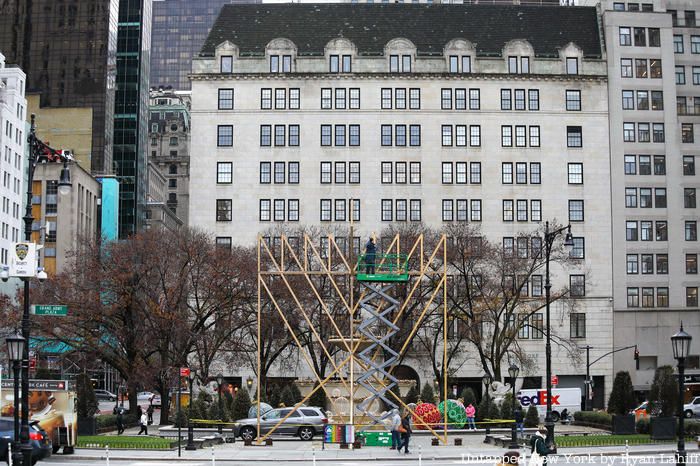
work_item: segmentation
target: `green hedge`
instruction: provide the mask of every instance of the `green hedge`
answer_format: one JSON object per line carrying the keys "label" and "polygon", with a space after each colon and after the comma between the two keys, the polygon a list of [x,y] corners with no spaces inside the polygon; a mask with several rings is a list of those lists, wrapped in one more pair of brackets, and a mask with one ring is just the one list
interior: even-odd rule
{"label": "green hedge", "polygon": [[651,440],[648,435],[638,434],[633,435],[599,435],[577,436],[556,436],[556,443],[558,447],[575,447],[598,446],[616,446],[628,444],[631,445],[639,445],[674,442],[670,441],[663,442]]}
{"label": "green hedge", "polygon": [[587,424],[611,427],[612,425],[612,415],[605,412],[599,411],[579,411],[574,413],[574,419],[575,423],[584,425]]}
{"label": "green hedge", "polygon": [[[116,428],[117,416],[112,414],[107,414],[105,415],[101,415],[96,417],[97,427],[98,429],[111,428]],[[123,418],[125,426],[129,426],[138,423],[138,418],[136,414],[131,414],[127,415],[124,415]]]}
{"label": "green hedge", "polygon": [[[685,436],[691,438],[695,437],[700,436],[700,421],[696,420],[690,420],[686,419],[684,423]],[[639,419],[636,423],[636,429],[638,433],[643,434],[650,434],[650,422],[648,418],[643,419]]]}
{"label": "green hedge", "polygon": [[76,446],[80,448],[104,448],[107,446],[118,449],[149,449],[156,450],[171,449],[178,444],[170,440],[164,439],[157,437],[114,436],[113,435],[103,436],[80,436],[78,437]]}

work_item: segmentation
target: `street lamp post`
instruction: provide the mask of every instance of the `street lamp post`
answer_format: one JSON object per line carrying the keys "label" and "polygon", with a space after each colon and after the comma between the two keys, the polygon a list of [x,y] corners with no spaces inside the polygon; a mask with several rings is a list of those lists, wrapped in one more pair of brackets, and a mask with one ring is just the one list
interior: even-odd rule
{"label": "street lamp post", "polygon": [[196,450],[196,446],[194,445],[193,432],[193,428],[191,420],[192,413],[193,391],[193,383],[195,379],[196,375],[196,370],[191,370],[189,375],[187,379],[189,386],[189,392],[188,415],[188,437],[187,444],[184,450],[191,451]]}
{"label": "street lamp post", "polygon": [[7,350],[9,359],[12,363],[14,379],[14,406],[13,410],[14,420],[14,433],[12,445],[12,464],[20,465],[22,461],[22,454],[20,450],[20,432],[19,409],[19,391],[20,363],[23,358],[24,342],[24,338],[19,334],[6,338]]}
{"label": "street lamp post", "polygon": [[[491,375],[487,373],[481,378],[485,386],[485,393],[486,401],[485,405],[486,413],[482,413],[482,418],[485,419],[489,415],[490,405],[489,389],[493,379],[492,379]],[[487,443],[490,432],[490,424],[486,421],[485,432],[485,436],[484,443]]]}
{"label": "street lamp post", "polygon": [[[61,171],[58,187],[60,194],[65,194],[70,191],[72,184],[70,178],[70,171],[67,158],[48,146],[36,137],[35,117],[32,113],[30,130],[28,138],[29,154],[25,213],[23,217],[25,238],[25,242],[31,242],[33,218],[32,212],[33,180],[36,166],[40,161],[49,159],[49,155],[63,161],[64,165]],[[23,460],[23,466],[31,466],[32,447],[30,443],[29,432],[29,412],[28,408],[29,372],[30,311],[29,296],[30,287],[29,277],[24,277],[23,301],[23,312],[21,324],[22,335],[24,339],[24,352],[21,367],[22,374],[21,391],[22,408],[20,437]],[[35,275],[41,281],[47,278],[46,273],[42,270]]]}
{"label": "street lamp post", "polygon": [[[519,373],[519,368],[513,362],[508,369],[509,375],[511,379],[513,396],[512,397],[512,410],[514,416],[515,414],[516,398],[515,383]],[[508,449],[515,450],[519,449],[517,438],[517,428],[515,420],[512,425],[511,432],[511,443]]]}
{"label": "street lamp post", "polygon": [[676,463],[678,466],[686,464],[686,457],[687,453],[685,449],[684,414],[683,410],[684,404],[684,381],[685,359],[689,353],[690,344],[692,339],[691,335],[685,332],[681,323],[680,329],[678,333],[674,334],[671,338],[673,353],[674,358],[678,361],[679,392],[678,409],[678,447],[676,455]]}
{"label": "street lamp post", "polygon": [[247,387],[249,391],[252,387],[253,383],[253,380],[251,376],[248,376],[247,380],[246,381]]}
{"label": "street lamp post", "polygon": [[[223,375],[219,373],[216,377],[218,392],[218,409],[219,415],[222,419],[220,420],[223,421],[222,397],[222,387],[224,379]],[[218,427],[218,431],[221,435],[222,431],[222,425],[223,424],[219,423]]]}
{"label": "street lamp post", "polygon": [[554,241],[559,234],[566,231],[564,245],[568,247],[573,246],[573,238],[571,234],[571,225],[569,225],[550,231],[548,220],[545,225],[545,276],[546,320],[546,346],[545,350],[546,360],[546,386],[547,406],[545,420],[544,424],[547,430],[547,434],[546,443],[551,451],[556,452],[556,447],[554,441],[554,423],[552,417],[552,396],[551,343],[550,304],[550,294],[551,290],[550,273],[550,266],[551,252]]}

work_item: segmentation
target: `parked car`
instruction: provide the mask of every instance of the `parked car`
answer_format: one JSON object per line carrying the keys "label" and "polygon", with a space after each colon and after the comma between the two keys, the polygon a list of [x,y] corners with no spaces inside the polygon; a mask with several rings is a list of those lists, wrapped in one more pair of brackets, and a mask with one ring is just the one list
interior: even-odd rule
{"label": "parked car", "polygon": [[155,395],[153,394],[155,393],[148,391],[137,392],[137,401],[141,402],[145,401],[150,402],[151,398]]}
{"label": "parked car", "polygon": [[[271,410],[265,413],[261,418],[260,422],[261,434],[267,434],[282,419],[289,414],[285,421],[273,432],[273,435],[278,435],[298,437],[302,440],[311,441],[316,434],[322,434],[324,426],[328,421],[322,408],[316,407],[300,407],[295,411],[291,408],[280,408]],[[256,438],[258,434],[257,429],[257,418],[247,418],[236,421],[237,429],[235,434],[244,440],[252,440]]]}
{"label": "parked car", "polygon": [[700,396],[694,398],[688,403],[684,404],[684,416],[687,418],[691,418],[700,415]]}
{"label": "parked car", "polygon": [[[32,446],[32,466],[38,461],[50,457],[52,453],[52,443],[47,434],[35,421],[30,424],[30,443]],[[9,446],[14,436],[14,422],[13,418],[3,416],[0,420],[0,461],[8,461]]]}
{"label": "parked car", "polygon": [[112,402],[116,400],[116,395],[112,393],[107,390],[99,389],[95,389],[97,390],[94,390],[95,395],[98,401],[108,401]]}
{"label": "parked car", "polygon": [[162,404],[161,395],[155,392],[149,401],[154,407],[161,407]]}

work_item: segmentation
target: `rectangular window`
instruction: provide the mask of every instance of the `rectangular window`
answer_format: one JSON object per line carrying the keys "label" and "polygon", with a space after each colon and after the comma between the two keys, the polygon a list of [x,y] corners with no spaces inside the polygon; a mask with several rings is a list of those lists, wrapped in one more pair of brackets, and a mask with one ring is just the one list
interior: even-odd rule
{"label": "rectangular window", "polygon": [[512,147],[513,144],[512,139],[512,126],[501,126],[501,134],[502,146],[505,147]]}
{"label": "rectangular window", "polygon": [[399,72],[399,56],[397,55],[390,55],[390,61],[389,65],[390,71],[391,73],[395,73]]}
{"label": "rectangular window", "polygon": [[470,217],[471,221],[481,221],[481,200],[470,200]]}
{"label": "rectangular window", "polygon": [[527,184],[527,163],[520,163],[520,162],[515,164],[516,166],[516,183],[519,184]]}
{"label": "rectangular window", "polygon": [[693,143],[694,141],[694,128],[692,123],[683,123],[681,127],[681,131],[682,141],[684,143]]}
{"label": "rectangular window", "polygon": [[421,222],[421,199],[410,199],[410,221],[415,222]]}
{"label": "rectangular window", "polygon": [[407,221],[407,199],[397,199],[395,202],[395,221]]}
{"label": "rectangular window", "polygon": [[344,125],[335,125],[335,146],[345,146],[346,144],[346,126]]}
{"label": "rectangular window", "polygon": [[503,221],[512,222],[514,218],[514,200],[502,200],[503,205],[502,212],[503,217]]}
{"label": "rectangular window", "polygon": [[567,126],[567,147],[582,147],[582,126]]}
{"label": "rectangular window", "polygon": [[286,89],[282,88],[278,89],[275,89],[275,109],[285,109],[286,107]]}
{"label": "rectangular window", "polygon": [[220,72],[223,73],[231,73],[233,72],[232,67],[233,69],[232,63],[233,65],[233,56],[227,55],[229,56],[221,56],[220,67]]}
{"label": "rectangular window", "polygon": [[392,125],[381,125],[381,145],[384,146],[392,146],[392,140],[393,142],[392,133]]}
{"label": "rectangular window", "polygon": [[643,47],[646,46],[646,32],[645,28],[641,27],[635,27],[634,30],[634,45],[639,47]]}
{"label": "rectangular window", "polygon": [[652,123],[652,138],[653,142],[658,143],[663,143],[665,140],[665,132],[664,123]]}
{"label": "rectangular window", "polygon": [[583,163],[568,163],[568,184],[583,184]]}
{"label": "rectangular window", "polygon": [[654,306],[654,288],[650,287],[642,287],[642,299],[641,306],[644,308],[650,308]]}
{"label": "rectangular window", "polygon": [[542,275],[532,275],[530,280],[531,284],[531,295],[534,297],[538,297],[542,296],[543,292],[543,284]]}
{"label": "rectangular window", "polygon": [[674,35],[673,38],[674,53],[679,54],[685,53],[684,52],[683,35]]}
{"label": "rectangular window", "polygon": [[352,62],[351,55],[343,55],[342,58],[342,66],[341,71],[345,73],[348,73],[352,71]]}
{"label": "rectangular window", "polygon": [[381,213],[381,217],[382,221],[393,221],[393,204],[391,199],[382,199],[381,204],[382,208]]}
{"label": "rectangular window", "polygon": [[578,74],[578,59],[575,57],[567,57],[566,60],[566,74],[570,75],[574,75]]}
{"label": "rectangular window", "polygon": [[526,126],[515,126],[515,143],[516,147],[526,147]]}
{"label": "rectangular window", "polygon": [[457,214],[456,221],[466,222],[468,219],[468,203],[466,199],[459,199],[456,202],[457,210]]}
{"label": "rectangular window", "polygon": [[650,132],[650,127],[649,123],[643,123],[639,122],[641,123],[637,123],[637,136],[639,142],[650,142],[651,137]]}
{"label": "rectangular window", "polygon": [[338,73],[340,70],[340,57],[337,55],[331,55],[330,57],[329,70],[330,73]]}
{"label": "rectangular window", "polygon": [[569,252],[569,257],[573,259],[585,259],[585,238],[581,237],[573,237],[573,245]]}
{"label": "rectangular window", "polygon": [[639,206],[642,208],[653,208],[652,199],[652,188],[640,188],[639,193],[639,201],[640,199]]}
{"label": "rectangular window", "polygon": [[679,85],[683,85],[686,84],[685,71],[685,67],[683,66],[677,66],[679,65],[675,66],[675,84]]}
{"label": "rectangular window", "polygon": [[540,145],[540,127],[538,126],[531,126],[530,125],[529,130],[530,147],[539,147]]}
{"label": "rectangular window", "polygon": [[398,109],[406,109],[406,89],[404,88],[398,88],[396,89],[395,90],[395,108]]}
{"label": "rectangular window", "polygon": [[531,211],[531,221],[536,222],[540,222],[542,218],[542,213],[541,200],[536,200],[534,199],[530,201]]}
{"label": "rectangular window", "polygon": [[512,108],[512,103],[511,90],[509,89],[501,89],[501,110],[511,110]]}
{"label": "rectangular window", "polygon": [[285,204],[286,204],[284,199],[275,199],[273,204],[274,208],[273,213],[273,217],[274,221],[285,221]]}
{"label": "rectangular window", "polygon": [[688,241],[697,241],[697,222],[695,221],[685,221],[685,229],[684,227],[685,235],[685,240]]}
{"label": "rectangular window", "polygon": [[581,111],[581,90],[566,90],[566,111]]}
{"label": "rectangular window", "polygon": [[288,221],[299,221],[299,199],[288,199],[288,206],[287,211]]}
{"label": "rectangular window", "polygon": [[700,36],[694,35],[692,35],[690,39],[691,47],[691,53],[696,54],[700,54]]}
{"label": "rectangular window", "polygon": [[622,110],[634,110],[635,106],[634,91],[630,90],[622,90]]}
{"label": "rectangular window", "polygon": [[331,183],[332,179],[332,166],[331,162],[320,162],[320,184],[327,184]]}
{"label": "rectangular window", "polygon": [[412,184],[421,184],[421,162],[410,162],[410,166],[409,181]]}
{"label": "rectangular window", "polygon": [[639,158],[639,174],[642,175],[651,175],[651,157],[647,155],[640,155]]}
{"label": "rectangular window", "polygon": [[392,183],[393,175],[393,166],[392,162],[381,162],[381,182],[384,184],[388,184]]}
{"label": "rectangular window", "polygon": [[528,217],[528,200],[516,200],[516,218],[519,222],[523,221],[527,221]]}
{"label": "rectangular window", "polygon": [[260,183],[263,184],[267,184],[271,183],[271,162],[260,162]]}
{"label": "rectangular window", "polygon": [[532,111],[539,111],[539,90],[537,89],[530,89],[532,90],[528,90],[528,102],[529,110]]}
{"label": "rectangular window", "polygon": [[280,72],[280,70],[279,55],[271,55],[270,58],[270,72],[272,73],[276,73]]}
{"label": "rectangular window", "polygon": [[349,132],[349,146],[360,146],[360,125],[354,125],[350,124],[348,128]]}
{"label": "rectangular window", "polygon": [[232,173],[233,169],[232,166],[232,162],[217,162],[217,184],[228,184],[232,183]]}
{"label": "rectangular window", "polygon": [[335,183],[338,184],[344,184],[346,181],[346,163],[344,162],[335,162]]}
{"label": "rectangular window", "polygon": [[346,89],[344,88],[336,88],[335,91],[335,108],[338,109],[345,109],[346,107]]}
{"label": "rectangular window", "polygon": [[395,125],[395,145],[398,146],[406,146],[407,142],[406,141],[406,125]]}
{"label": "rectangular window", "polygon": [[668,274],[668,254],[657,254],[656,257],[656,268],[657,274]]}
{"label": "rectangular window", "polygon": [[625,207],[628,208],[636,208],[637,206],[637,188],[631,187],[633,188],[625,188]]}
{"label": "rectangular window", "polygon": [[626,270],[627,274],[639,274],[638,259],[639,255],[635,254],[626,254]]}
{"label": "rectangular window", "polygon": [[648,28],[648,45],[651,47],[660,47],[661,43],[660,33],[660,29],[658,28]]}
{"label": "rectangular window", "polygon": [[695,253],[691,254],[685,254],[685,268],[686,274],[698,274],[698,254]]}
{"label": "rectangular window", "polygon": [[271,199],[259,199],[259,221],[271,221]]}
{"label": "rectangular window", "polygon": [[697,205],[696,200],[696,188],[684,188],[684,208],[696,208]]}
{"label": "rectangular window", "polygon": [[695,156],[690,155],[692,156],[683,156],[683,175],[690,176],[696,175],[695,174]]}
{"label": "rectangular window", "polygon": [[260,146],[264,147],[268,147],[272,145],[272,125],[260,125]]}
{"label": "rectangular window", "polygon": [[531,163],[530,164],[530,183],[533,184],[541,184],[541,164],[538,162],[533,162]]}
{"label": "rectangular window", "polygon": [[654,265],[653,254],[641,254],[641,274],[654,274]]}
{"label": "rectangular window", "polygon": [[327,222],[332,220],[332,199],[320,199],[320,221]]}
{"label": "rectangular window", "polygon": [[636,156],[634,155],[625,155],[624,160],[624,167],[625,175],[634,175],[637,173],[636,166]]}
{"label": "rectangular window", "polygon": [[570,338],[586,338],[586,313],[570,313]]}
{"label": "rectangular window", "polygon": [[525,110],[526,108],[525,95],[525,90],[523,89],[515,89],[514,92],[514,110]]}
{"label": "rectangular window", "polygon": [[479,110],[480,108],[480,89],[469,89],[469,109],[472,110]]}
{"label": "rectangular window", "polygon": [[216,248],[218,249],[220,248],[226,250],[231,250],[232,244],[232,238],[230,237],[216,237],[215,240]]}
{"label": "rectangular window", "polygon": [[570,275],[570,295],[573,297],[581,297],[585,296],[585,275]]}
{"label": "rectangular window", "polygon": [[453,221],[453,200],[449,199],[445,200],[444,198],[442,201],[442,220],[443,222],[448,221]]}
{"label": "rectangular window", "polygon": [[455,145],[461,147],[467,146],[467,125],[455,125]]}
{"label": "rectangular window", "polygon": [[481,126],[479,125],[470,125],[470,146],[475,147],[479,147],[481,144],[481,130],[480,132]]}
{"label": "rectangular window", "polygon": [[667,221],[657,221],[655,222],[656,226],[656,241],[667,241],[668,239],[668,234]]}
{"label": "rectangular window", "polygon": [[655,188],[654,192],[655,200],[655,207],[658,208],[666,208],[667,206],[667,193],[666,188]]}
{"label": "rectangular window", "polygon": [[285,146],[286,140],[286,129],[285,125],[275,125],[274,128],[275,134],[275,138],[274,145],[277,146]]}
{"label": "rectangular window", "polygon": [[288,165],[288,183],[293,184],[298,184],[299,182],[299,162],[289,162]]}
{"label": "rectangular window", "polygon": [[467,162],[455,162],[455,183],[460,184],[467,184]]}
{"label": "rectangular window", "polygon": [[624,78],[632,78],[634,77],[633,72],[633,63],[632,59],[621,58],[621,77]]}
{"label": "rectangular window", "polygon": [[321,109],[332,109],[332,89],[330,88],[322,88],[321,91]]}
{"label": "rectangular window", "polygon": [[453,166],[452,162],[443,162],[442,165],[442,183],[445,184],[452,184],[453,182]]}
{"label": "rectangular window", "polygon": [[697,307],[698,305],[698,287],[686,287],[686,306],[689,307]]}
{"label": "rectangular window", "polygon": [[294,147],[299,146],[299,139],[300,129],[299,125],[289,125],[288,132],[288,145]]}
{"label": "rectangular window", "polygon": [[390,88],[382,88],[381,91],[381,108],[384,109],[392,109],[392,89]]}
{"label": "rectangular window", "polygon": [[512,184],[513,182],[513,164],[508,162],[504,162],[503,164],[502,162],[502,183],[505,184]]}
{"label": "rectangular window", "polygon": [[669,287],[657,287],[656,292],[657,290],[657,307],[665,308],[669,306]]}
{"label": "rectangular window", "polygon": [[450,89],[442,89],[441,92],[441,109],[452,109],[452,90]]}
{"label": "rectangular window", "polygon": [[461,57],[462,71],[460,72],[465,73],[471,73],[471,56],[467,55]]}
{"label": "rectangular window", "polygon": [[217,125],[217,146],[222,147],[229,147],[233,146],[233,125]]}
{"label": "rectangular window", "polygon": [[225,110],[229,110],[234,108],[234,89],[218,89],[218,109]]}
{"label": "rectangular window", "polygon": [[479,162],[470,162],[470,183],[475,184],[481,184],[481,163]]}
{"label": "rectangular window", "polygon": [[406,184],[407,180],[407,166],[406,162],[395,162],[395,183],[400,184]]}
{"label": "rectangular window", "polygon": [[647,78],[648,76],[648,64],[647,59],[636,59],[634,60],[635,64],[635,76],[638,78]]}
{"label": "rectangular window", "polygon": [[335,199],[335,215],[334,217],[335,221],[346,221],[346,199]]}
{"label": "rectangular window", "polygon": [[299,109],[300,107],[300,89],[298,88],[290,88],[289,91],[289,109]]}
{"label": "rectangular window", "polygon": [[[543,331],[544,326],[543,321],[543,317],[542,313],[532,314],[531,319],[532,339],[542,339],[544,334]],[[534,297],[534,292],[533,295]]]}
{"label": "rectangular window", "polygon": [[662,63],[661,59],[649,59],[650,78],[662,78]]}
{"label": "rectangular window", "polygon": [[216,221],[232,221],[232,199],[217,199],[216,204],[217,209],[216,212]]}
{"label": "rectangular window", "polygon": [[451,55],[450,57],[449,55],[449,72],[452,73],[458,73],[459,71],[459,57],[455,55]]}
{"label": "rectangular window", "polygon": [[279,184],[285,184],[286,175],[285,170],[286,172],[286,167],[284,162],[274,162],[274,183]]}
{"label": "rectangular window", "polygon": [[631,46],[632,43],[631,38],[631,31],[630,27],[619,27],[619,41],[621,46]]}
{"label": "rectangular window", "polygon": [[410,133],[410,138],[409,142],[410,146],[420,146],[421,144],[421,129],[420,125],[410,125],[409,129]]}
{"label": "rectangular window", "polygon": [[450,125],[442,125],[442,146],[451,146],[453,145],[452,140],[452,126]]}
{"label": "rectangular window", "polygon": [[635,308],[639,307],[639,288],[635,287],[627,287],[627,308]]}
{"label": "rectangular window", "polygon": [[465,110],[467,107],[467,100],[466,89],[460,88],[454,90],[455,96],[455,110]]}
{"label": "rectangular window", "polygon": [[321,125],[321,146],[331,146],[332,144],[332,126],[330,125]]}
{"label": "rectangular window", "polygon": [[651,221],[640,221],[640,237],[641,241],[653,241],[653,229]]}
{"label": "rectangular window", "polygon": [[349,183],[352,184],[359,184],[360,182],[360,162],[349,162]]}
{"label": "rectangular window", "polygon": [[352,109],[360,109],[360,89],[358,88],[350,88],[349,91],[349,108]]}
{"label": "rectangular window", "polygon": [[569,222],[579,222],[584,221],[584,200],[568,200],[569,210]]}
{"label": "rectangular window", "polygon": [[654,110],[663,110],[664,107],[663,102],[663,91],[651,91],[651,109]]}

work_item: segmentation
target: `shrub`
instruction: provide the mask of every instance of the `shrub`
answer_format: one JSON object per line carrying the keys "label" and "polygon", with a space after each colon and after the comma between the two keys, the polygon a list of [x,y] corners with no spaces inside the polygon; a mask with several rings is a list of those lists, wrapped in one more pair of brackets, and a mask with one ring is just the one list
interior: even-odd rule
{"label": "shrub", "polygon": [[650,424],[648,419],[646,418],[641,418],[636,421],[636,429],[637,433],[642,434],[648,434],[650,433],[649,424]]}
{"label": "shrub", "polygon": [[77,404],[77,414],[79,418],[89,418],[94,416],[99,410],[98,404],[92,383],[88,374],[84,373],[78,375],[76,378]]}
{"label": "shrub", "polygon": [[462,392],[460,396],[460,397],[463,401],[463,405],[467,406],[470,404],[476,405],[476,397],[474,392],[472,388],[466,387]]}
{"label": "shrub", "polygon": [[524,421],[525,427],[537,427],[539,423],[539,414],[536,407],[534,405],[530,405],[526,413]]}
{"label": "shrub", "polygon": [[188,426],[188,422],[187,411],[185,410],[176,410],[175,414],[174,415],[174,420],[173,425],[177,427],[186,427]]}
{"label": "shrub", "polygon": [[294,406],[295,402],[292,391],[291,390],[290,385],[285,385],[283,389],[281,390],[279,398],[281,403],[287,407]]}
{"label": "shrub", "polygon": [[574,413],[574,421],[578,424],[586,425],[590,424],[607,426],[612,427],[612,416],[606,412],[600,411],[579,411]]}
{"label": "shrub", "polygon": [[[501,403],[500,408],[500,419],[514,419],[513,404],[512,405],[513,399],[512,393],[507,393],[504,397]],[[520,406],[520,404],[516,399],[516,408]]]}
{"label": "shrub", "polygon": [[287,406],[293,406],[297,403],[301,401],[303,398],[299,389],[296,383],[294,382],[293,382],[289,384],[291,393],[292,395],[293,403],[290,405]]}
{"label": "shrub", "polygon": [[651,413],[666,417],[674,415],[678,402],[678,385],[671,366],[666,365],[656,369],[650,392],[649,403],[649,408]]}
{"label": "shrub", "polygon": [[428,382],[426,382],[423,387],[420,394],[420,400],[425,403],[434,403],[435,399],[434,391],[432,385]]}
{"label": "shrub", "polygon": [[479,422],[487,418],[491,418],[490,414],[491,410],[490,408],[494,407],[495,403],[493,399],[492,400],[488,394],[484,394],[476,409],[476,418]]}
{"label": "shrub", "polygon": [[233,400],[231,408],[231,419],[234,421],[239,419],[243,419],[248,417],[248,413],[250,409],[251,405],[251,401],[247,390],[243,388],[240,388],[237,393]]}
{"label": "shrub", "polygon": [[[261,390],[263,395],[263,401],[267,402],[271,406],[276,409],[280,405],[281,401],[281,395],[282,389],[276,385],[272,385],[269,395],[265,397],[264,390]],[[258,392],[253,392],[256,393]]]}
{"label": "shrub", "polygon": [[628,414],[630,410],[634,409],[635,405],[635,398],[633,386],[629,372],[625,371],[619,371],[616,375],[613,385],[612,391],[609,398],[608,405],[608,412],[612,414],[623,415]]}
{"label": "shrub", "polygon": [[404,402],[407,404],[414,403],[418,402],[419,394],[417,386],[417,383],[414,383],[410,388],[406,394],[404,398]]}
{"label": "shrub", "polygon": [[[116,428],[116,424],[117,416],[110,414],[108,415],[100,415],[96,417],[97,428],[100,429],[112,428]],[[138,419],[135,415],[123,415],[123,421],[125,425],[132,425],[137,423]]]}

